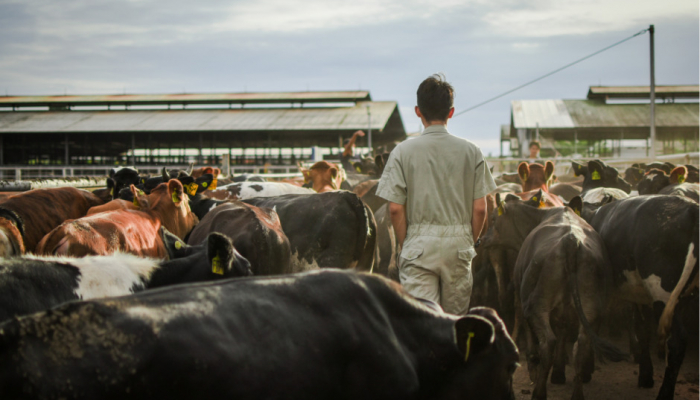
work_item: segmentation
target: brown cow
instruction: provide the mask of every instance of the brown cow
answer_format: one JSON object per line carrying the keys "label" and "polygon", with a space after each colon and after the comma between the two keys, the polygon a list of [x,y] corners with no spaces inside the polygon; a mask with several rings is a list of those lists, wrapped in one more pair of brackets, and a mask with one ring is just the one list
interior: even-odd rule
{"label": "brown cow", "polygon": [[15,195],[0,202],[0,256],[18,255],[27,252],[34,252],[38,243],[46,234],[67,220],[79,218],[85,216],[89,208],[102,204],[102,201],[90,192],[70,187],[59,188],[37,189]]}
{"label": "brown cow", "polygon": [[344,175],[341,169],[335,164],[324,161],[319,161],[311,166],[309,170],[301,169],[306,182],[312,182],[312,189],[318,193],[338,190],[344,179]]}
{"label": "brown cow", "polygon": [[197,178],[205,174],[212,174],[214,178],[219,178],[217,177],[221,174],[221,170],[219,168],[209,167],[200,167],[202,168],[193,169],[190,175],[191,177],[196,178]]}
{"label": "brown cow", "polygon": [[175,179],[157,186],[148,196],[139,196],[136,188],[132,184],[131,189],[141,210],[119,210],[96,214],[64,223],[44,237],[37,247],[37,253],[79,256],[92,255],[105,255],[120,251],[142,256],[166,259],[169,255],[159,232],[162,225],[178,238],[183,239],[197,223],[198,219],[191,211],[181,183]]}
{"label": "brown cow", "polygon": [[261,208],[238,201],[226,203],[217,206],[203,217],[201,221],[192,231],[188,239],[189,244],[196,245],[205,240],[210,233],[217,232],[223,234],[232,240],[234,246],[250,263],[254,275],[263,275],[284,274],[296,272],[290,264],[291,254],[290,243],[281,226],[277,213],[269,208]]}

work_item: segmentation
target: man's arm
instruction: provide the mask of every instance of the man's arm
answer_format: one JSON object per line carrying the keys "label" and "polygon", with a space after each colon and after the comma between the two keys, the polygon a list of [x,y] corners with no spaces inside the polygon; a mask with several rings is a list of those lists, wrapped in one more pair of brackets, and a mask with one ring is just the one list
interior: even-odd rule
{"label": "man's arm", "polygon": [[394,203],[389,201],[389,208],[392,225],[395,231],[397,243],[402,247],[407,234],[406,205]]}
{"label": "man's arm", "polygon": [[346,146],[345,147],[342,156],[346,157],[352,155],[352,149],[355,144],[357,137],[362,137],[365,135],[363,131],[359,130],[353,134],[353,135]]}
{"label": "man's arm", "polygon": [[[476,243],[481,234],[484,224],[486,217],[487,204],[485,197],[482,197],[473,201],[472,212],[472,217],[471,224],[474,242]],[[392,216],[392,222],[393,220],[393,214]]]}

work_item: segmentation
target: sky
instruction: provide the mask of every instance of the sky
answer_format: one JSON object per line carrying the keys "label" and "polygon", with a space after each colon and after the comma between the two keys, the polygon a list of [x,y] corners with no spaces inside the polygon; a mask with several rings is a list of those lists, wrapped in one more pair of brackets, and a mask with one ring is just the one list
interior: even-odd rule
{"label": "sky", "polygon": [[[373,100],[397,100],[407,132],[417,132],[421,125],[414,113],[416,86],[432,73],[443,72],[455,88],[455,106],[457,113],[643,30],[655,24],[656,84],[699,84],[700,17],[697,0],[460,0],[361,0],[347,1],[325,0],[198,1],[104,0],[0,0],[0,95],[111,94],[135,94],[331,90],[369,90]],[[476,142],[486,154],[499,155],[499,126],[510,122],[510,101],[528,99],[583,99],[591,85],[649,85],[649,37],[647,33],[532,85],[450,120],[448,127],[452,133]]]}

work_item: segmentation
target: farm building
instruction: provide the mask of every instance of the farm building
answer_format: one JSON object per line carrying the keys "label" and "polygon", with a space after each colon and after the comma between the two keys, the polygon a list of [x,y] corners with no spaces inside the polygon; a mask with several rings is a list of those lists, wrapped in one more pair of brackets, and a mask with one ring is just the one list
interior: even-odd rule
{"label": "farm building", "polygon": [[[355,130],[371,130],[373,148],[392,144],[405,138],[405,130],[395,101],[372,101],[368,91],[341,91],[335,92],[239,93],[93,96],[0,96],[0,166],[45,165],[134,165],[185,164],[191,162],[199,164],[219,164],[223,155],[229,155],[233,165],[293,165],[297,161],[311,158],[313,151],[336,154],[343,140],[351,136]],[[365,137],[360,146],[367,146]]]}
{"label": "farm building", "polygon": [[[538,139],[548,145],[552,150],[566,146],[569,153],[606,156],[623,156],[623,141],[647,141],[645,146],[648,152],[650,133],[650,90],[648,86],[625,86],[611,87],[591,86],[586,100],[515,100],[511,102],[511,125],[501,129],[501,143],[510,141],[510,150],[515,158],[527,154],[529,141]],[[656,86],[655,124],[657,141],[663,144],[657,146],[657,153],[663,154],[690,151],[697,151],[700,124],[698,114],[699,85],[689,86]]]}

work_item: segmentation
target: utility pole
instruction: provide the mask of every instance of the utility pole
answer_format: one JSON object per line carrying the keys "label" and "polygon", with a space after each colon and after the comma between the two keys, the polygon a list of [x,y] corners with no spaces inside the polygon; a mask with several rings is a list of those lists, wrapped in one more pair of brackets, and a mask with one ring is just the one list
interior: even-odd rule
{"label": "utility pole", "polygon": [[650,125],[651,155],[652,160],[656,160],[656,138],[655,115],[655,77],[654,44],[654,25],[649,25],[650,39]]}

